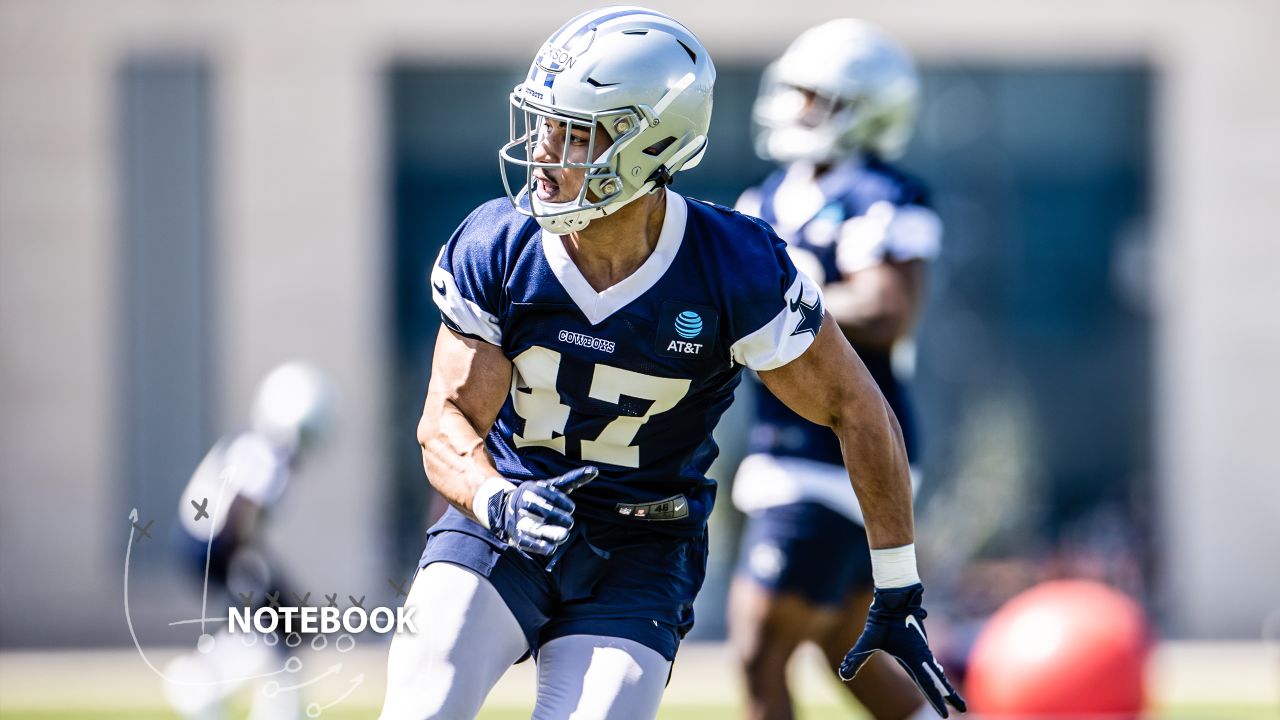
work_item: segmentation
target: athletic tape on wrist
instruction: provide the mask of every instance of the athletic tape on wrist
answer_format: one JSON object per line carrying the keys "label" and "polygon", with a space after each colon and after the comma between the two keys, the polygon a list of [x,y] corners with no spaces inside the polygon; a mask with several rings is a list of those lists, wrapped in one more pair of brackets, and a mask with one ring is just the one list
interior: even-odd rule
{"label": "athletic tape on wrist", "polygon": [[514,488],[515,484],[502,477],[492,477],[485,480],[475,492],[471,504],[471,510],[480,524],[487,529],[491,529],[489,524],[488,509],[490,498],[497,494]]}
{"label": "athletic tape on wrist", "polygon": [[901,588],[921,582],[918,574],[914,544],[909,544],[900,547],[880,549],[872,549],[870,552],[874,583],[875,587],[883,589]]}

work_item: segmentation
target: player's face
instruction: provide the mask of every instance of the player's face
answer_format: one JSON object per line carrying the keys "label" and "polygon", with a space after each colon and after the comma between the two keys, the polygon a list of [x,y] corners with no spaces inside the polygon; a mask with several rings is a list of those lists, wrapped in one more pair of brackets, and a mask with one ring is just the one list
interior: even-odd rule
{"label": "player's face", "polygon": [[835,114],[844,109],[844,103],[838,100],[827,97],[807,88],[796,87],[792,90],[797,94],[798,106],[796,120],[799,125],[810,128],[819,127]]}
{"label": "player's face", "polygon": [[[532,158],[534,162],[549,163],[588,163],[599,157],[612,143],[612,139],[597,127],[589,128],[584,125],[566,123],[545,117],[539,132],[539,140]],[[586,169],[554,168],[539,167],[533,171],[534,191],[540,201],[550,203],[569,202],[577,199],[585,179]],[[597,200],[589,194],[588,199]]]}

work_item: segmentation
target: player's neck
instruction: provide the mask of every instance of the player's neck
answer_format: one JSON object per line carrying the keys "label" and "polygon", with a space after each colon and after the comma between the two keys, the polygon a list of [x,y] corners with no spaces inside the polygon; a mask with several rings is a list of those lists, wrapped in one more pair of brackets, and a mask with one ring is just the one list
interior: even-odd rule
{"label": "player's neck", "polygon": [[861,166],[865,161],[860,155],[850,154],[812,165],[812,179],[816,181],[829,174],[838,167],[851,162]]}
{"label": "player's neck", "polygon": [[654,251],[660,237],[666,212],[666,191],[659,191],[638,198],[611,215],[594,220],[585,230],[564,236],[563,241],[568,254],[592,288],[600,292],[618,283],[636,271]]}

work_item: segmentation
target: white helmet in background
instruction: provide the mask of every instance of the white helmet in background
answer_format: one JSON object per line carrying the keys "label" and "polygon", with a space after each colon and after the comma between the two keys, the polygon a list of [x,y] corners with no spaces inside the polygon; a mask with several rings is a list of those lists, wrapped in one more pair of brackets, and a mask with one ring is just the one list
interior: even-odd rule
{"label": "white helmet in background", "polygon": [[760,91],[752,111],[757,128],[756,151],[762,158],[779,162],[808,161],[816,164],[832,162],[853,151],[865,152],[890,160],[902,154],[914,129],[919,93],[919,78],[910,56],[896,43],[871,24],[853,19],[836,19],[803,32],[764,73]]}
{"label": "white helmet in background", "polygon": [[283,364],[272,370],[259,384],[252,408],[252,426],[255,431],[265,436],[275,445],[296,454],[320,441],[333,424],[334,402],[331,386],[323,374],[310,364],[295,361]]}
{"label": "white helmet in background", "polygon": [[[716,71],[707,51],[689,30],[668,15],[638,7],[612,6],[583,13],[562,26],[543,44],[523,82],[511,92],[511,139],[500,151],[503,181],[508,196],[519,212],[533,216],[543,228],[558,235],[580,230],[597,218],[609,215],[640,196],[669,184],[674,173],[697,166],[706,149]],[[566,139],[574,128],[603,131],[614,141],[606,150],[597,150],[595,132],[588,148],[588,162],[568,163],[562,151],[559,162],[537,162],[532,159],[542,138],[540,134],[547,120],[568,124]],[[585,181],[577,199],[558,203],[541,202],[531,190],[533,170],[540,168],[585,169]],[[513,171],[523,178],[513,183],[508,174]],[[521,195],[528,195],[527,207],[521,204]]]}

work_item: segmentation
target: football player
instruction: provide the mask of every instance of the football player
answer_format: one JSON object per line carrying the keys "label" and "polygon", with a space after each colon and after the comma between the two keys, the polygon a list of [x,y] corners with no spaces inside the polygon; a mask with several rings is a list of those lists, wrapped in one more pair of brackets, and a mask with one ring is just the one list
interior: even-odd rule
{"label": "football player", "polygon": [[452,506],[431,530],[406,605],[431,623],[393,638],[382,719],[474,718],[491,687],[512,664],[532,655],[538,665],[534,718],[654,718],[680,641],[693,623],[692,603],[705,577],[707,522],[716,487],[704,474],[717,452],[710,434],[746,367],[797,412],[834,430],[844,448],[865,513],[877,571],[877,611],[847,664],[851,672],[869,654],[884,649],[916,669],[928,694],[960,704],[932,657],[921,630],[920,586],[915,567],[909,471],[899,429],[874,382],[824,309],[820,288],[797,270],[769,226],[737,212],[678,195],[668,188],[676,174],[699,164],[706,150],[715,71],[706,49],[688,29],[667,15],[641,8],[616,6],[586,12],[570,20],[548,39],[511,95],[511,139],[500,151],[507,196],[478,207],[443,246],[430,278],[443,321],[418,434],[427,478]]}
{"label": "football player", "polygon": [[[253,403],[251,428],[221,438],[206,455],[190,478],[179,503],[180,551],[184,566],[201,585],[204,596],[258,608],[273,603],[295,605],[286,578],[263,546],[263,526],[271,508],[279,502],[301,460],[319,444],[333,422],[333,397],[329,382],[315,367],[299,361],[276,366],[258,385]],[[196,652],[175,659],[165,674],[189,682],[165,685],[172,706],[188,718],[220,718],[226,714],[225,700],[244,683],[235,679],[261,672],[274,659],[294,652],[282,631],[250,647],[223,630],[214,635],[201,636]],[[279,720],[299,716],[297,692],[255,693],[251,716],[252,720]],[[205,614],[216,618],[220,612],[210,611]]]}
{"label": "football player", "polygon": [[[736,209],[766,220],[785,241],[793,263],[823,288],[826,310],[857,353],[900,423],[909,459],[914,457],[915,439],[905,390],[892,371],[891,351],[907,335],[922,299],[925,264],[938,253],[941,226],[920,183],[888,163],[902,152],[913,130],[920,82],[909,56],[878,29],[854,19],[839,19],[805,31],[765,72],[754,110],[758,154],[782,165],[761,184],[743,194]],[[804,641],[816,641],[836,671],[865,619],[876,579],[866,551],[863,508],[847,490],[849,451],[832,432],[789,406],[788,397],[760,389],[757,393],[757,418],[733,487],[734,504],[748,515],[730,595],[730,633],[748,689],[747,717],[758,719],[792,718],[785,668],[795,648]],[[847,686],[878,720],[902,720],[919,710],[922,717],[934,712],[909,690],[912,679],[886,658],[873,658]]]}

